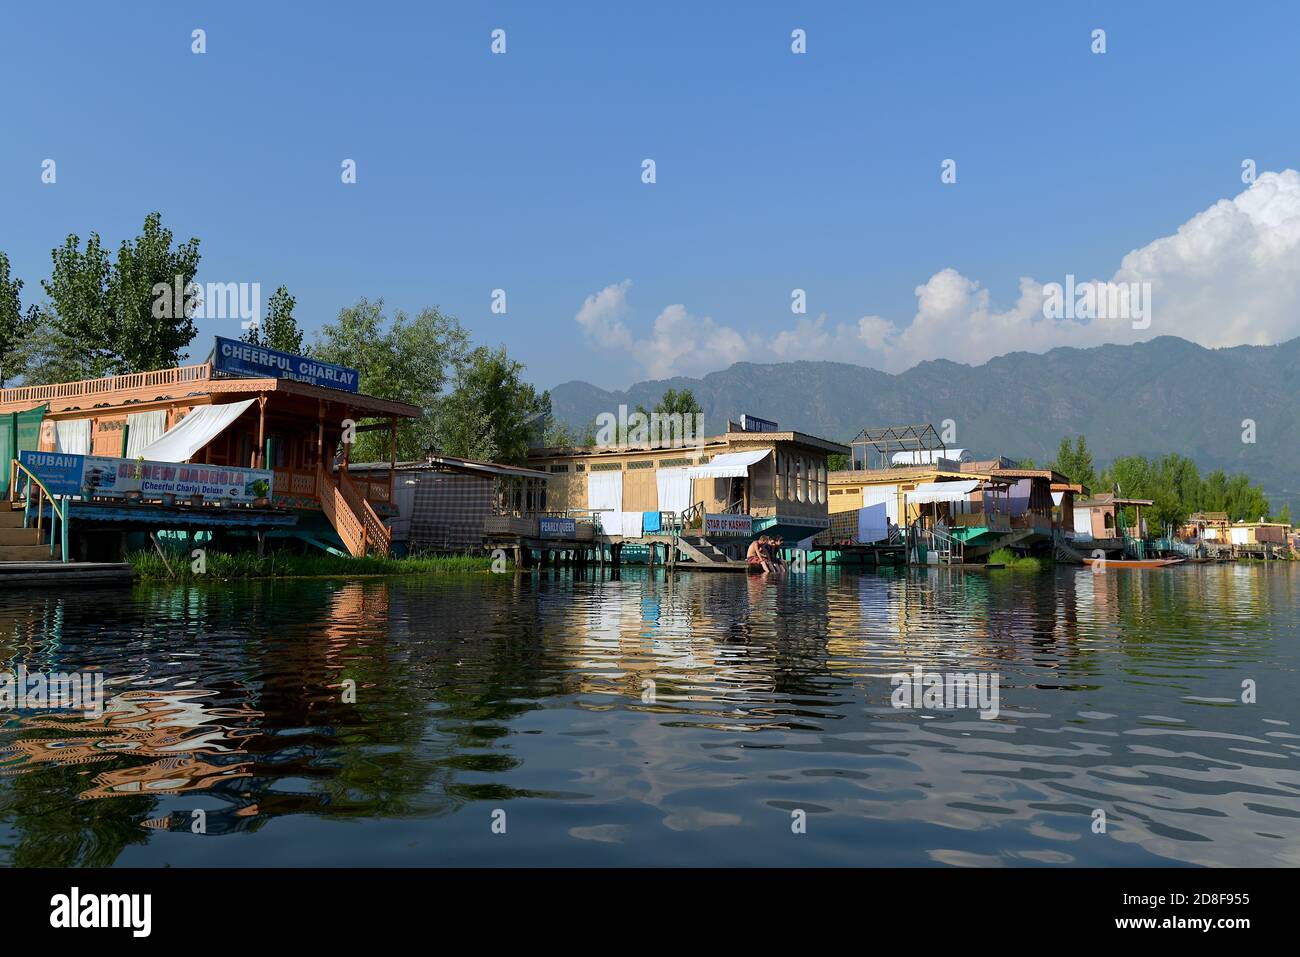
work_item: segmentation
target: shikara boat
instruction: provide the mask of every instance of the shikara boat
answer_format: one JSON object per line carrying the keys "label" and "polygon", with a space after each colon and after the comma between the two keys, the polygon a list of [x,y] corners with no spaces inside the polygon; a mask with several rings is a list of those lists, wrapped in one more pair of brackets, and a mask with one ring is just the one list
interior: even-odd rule
{"label": "shikara boat", "polygon": [[1119,559],[1102,559],[1086,558],[1082,560],[1088,565],[1101,565],[1107,568],[1113,567],[1122,568],[1149,569],[1165,567],[1184,563],[1184,558],[1179,557],[1173,558],[1141,559],[1137,560]]}

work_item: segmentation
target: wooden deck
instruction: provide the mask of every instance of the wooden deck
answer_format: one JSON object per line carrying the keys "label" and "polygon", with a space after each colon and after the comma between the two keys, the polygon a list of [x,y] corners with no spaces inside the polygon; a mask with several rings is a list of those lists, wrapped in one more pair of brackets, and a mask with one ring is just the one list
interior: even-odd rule
{"label": "wooden deck", "polygon": [[33,584],[110,585],[128,585],[132,582],[134,573],[131,564],[119,563],[40,561],[36,562],[0,562],[0,587],[19,587]]}

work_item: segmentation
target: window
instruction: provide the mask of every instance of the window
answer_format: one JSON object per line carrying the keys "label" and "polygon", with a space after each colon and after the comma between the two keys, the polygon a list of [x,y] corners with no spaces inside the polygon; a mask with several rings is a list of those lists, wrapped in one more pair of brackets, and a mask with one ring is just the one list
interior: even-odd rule
{"label": "window", "polygon": [[570,470],[568,464],[551,464],[549,467],[549,472],[554,473],[566,473]]}
{"label": "window", "polygon": [[802,456],[797,456],[795,464],[796,476],[796,497],[799,502],[805,502],[807,495],[807,484],[806,461]]}
{"label": "window", "polygon": [[783,500],[785,496],[784,465],[784,454],[778,451],[774,457],[775,464],[774,469],[775,473],[774,478],[774,495],[777,500]]}
{"label": "window", "polygon": [[602,463],[594,463],[591,467],[591,471],[621,471],[623,467],[622,463],[616,462],[606,462]]}
{"label": "window", "polygon": [[627,464],[628,470],[653,468],[655,464],[653,460],[639,460],[637,461],[632,461]]}

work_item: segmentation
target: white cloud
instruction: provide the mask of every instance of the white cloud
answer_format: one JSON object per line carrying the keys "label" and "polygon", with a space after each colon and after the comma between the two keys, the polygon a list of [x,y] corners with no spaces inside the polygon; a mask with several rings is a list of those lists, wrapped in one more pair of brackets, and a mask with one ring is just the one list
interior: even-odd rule
{"label": "white cloud", "polygon": [[684,305],[674,304],[664,309],[654,321],[652,338],[636,343],[637,356],[644,365],[648,375],[653,378],[664,378],[676,375],[699,374],[724,368],[746,357],[749,348],[743,337],[733,329],[716,324],[710,317],[695,318],[689,314]]}
{"label": "white cloud", "polygon": [[587,297],[575,318],[588,337],[600,346],[630,347],[634,338],[622,319],[627,311],[627,293],[632,280],[625,281],[607,286],[599,292]]}
{"label": "white cloud", "polygon": [[683,305],[668,306],[655,321],[652,339],[635,342],[623,319],[629,282],[610,286],[586,300],[576,319],[599,344],[633,349],[649,375],[656,377],[714,371],[742,358],[762,360],[829,359],[859,362],[898,372],[926,359],[943,358],[976,364],[1012,351],[1041,352],[1062,345],[1085,347],[1110,342],[1128,343],[1161,335],[1176,335],[1209,347],[1276,343],[1300,335],[1300,172],[1262,173],[1255,183],[1231,200],[1221,200],[1190,219],[1175,232],[1127,254],[1109,280],[1077,276],[1075,282],[1150,283],[1150,324],[1136,329],[1130,318],[1085,319],[1047,318],[1043,308],[1045,283],[1065,284],[1069,268],[1042,281],[1021,276],[1016,301],[1004,310],[996,307],[987,288],[951,268],[941,269],[916,288],[917,310],[905,326],[873,314],[851,323],[831,323],[824,314],[814,319],[802,316],[772,336],[748,339],[733,329],[690,316]]}
{"label": "white cloud", "polygon": [[710,317],[693,317],[682,304],[669,305],[655,318],[650,339],[636,340],[624,320],[630,311],[627,296],[632,280],[623,280],[587,297],[575,318],[590,341],[599,346],[629,351],[642,366],[646,375],[657,378],[703,373],[726,367],[746,357],[750,348],[742,335],[734,330],[716,323]]}

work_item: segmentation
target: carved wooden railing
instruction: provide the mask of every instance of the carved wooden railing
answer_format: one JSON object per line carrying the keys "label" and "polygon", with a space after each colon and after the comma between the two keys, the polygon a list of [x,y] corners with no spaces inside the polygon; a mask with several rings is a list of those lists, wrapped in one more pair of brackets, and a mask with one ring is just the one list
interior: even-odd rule
{"label": "carved wooden railing", "polygon": [[365,546],[372,546],[386,557],[391,552],[391,531],[383,522],[366,499],[362,496],[345,469],[338,471],[338,485],[352,513],[361,520],[363,527],[363,555]]}
{"label": "carved wooden railing", "polygon": [[349,553],[356,557],[363,557],[366,552],[366,537],[364,528],[360,519],[349,505],[342,491],[324,470],[318,470],[317,485],[320,500],[325,516],[338,533]]}
{"label": "carved wooden railing", "polygon": [[45,400],[97,395],[124,390],[205,381],[211,377],[211,366],[207,363],[147,372],[127,374],[81,381],[0,389],[0,405],[21,402],[37,402]]}

